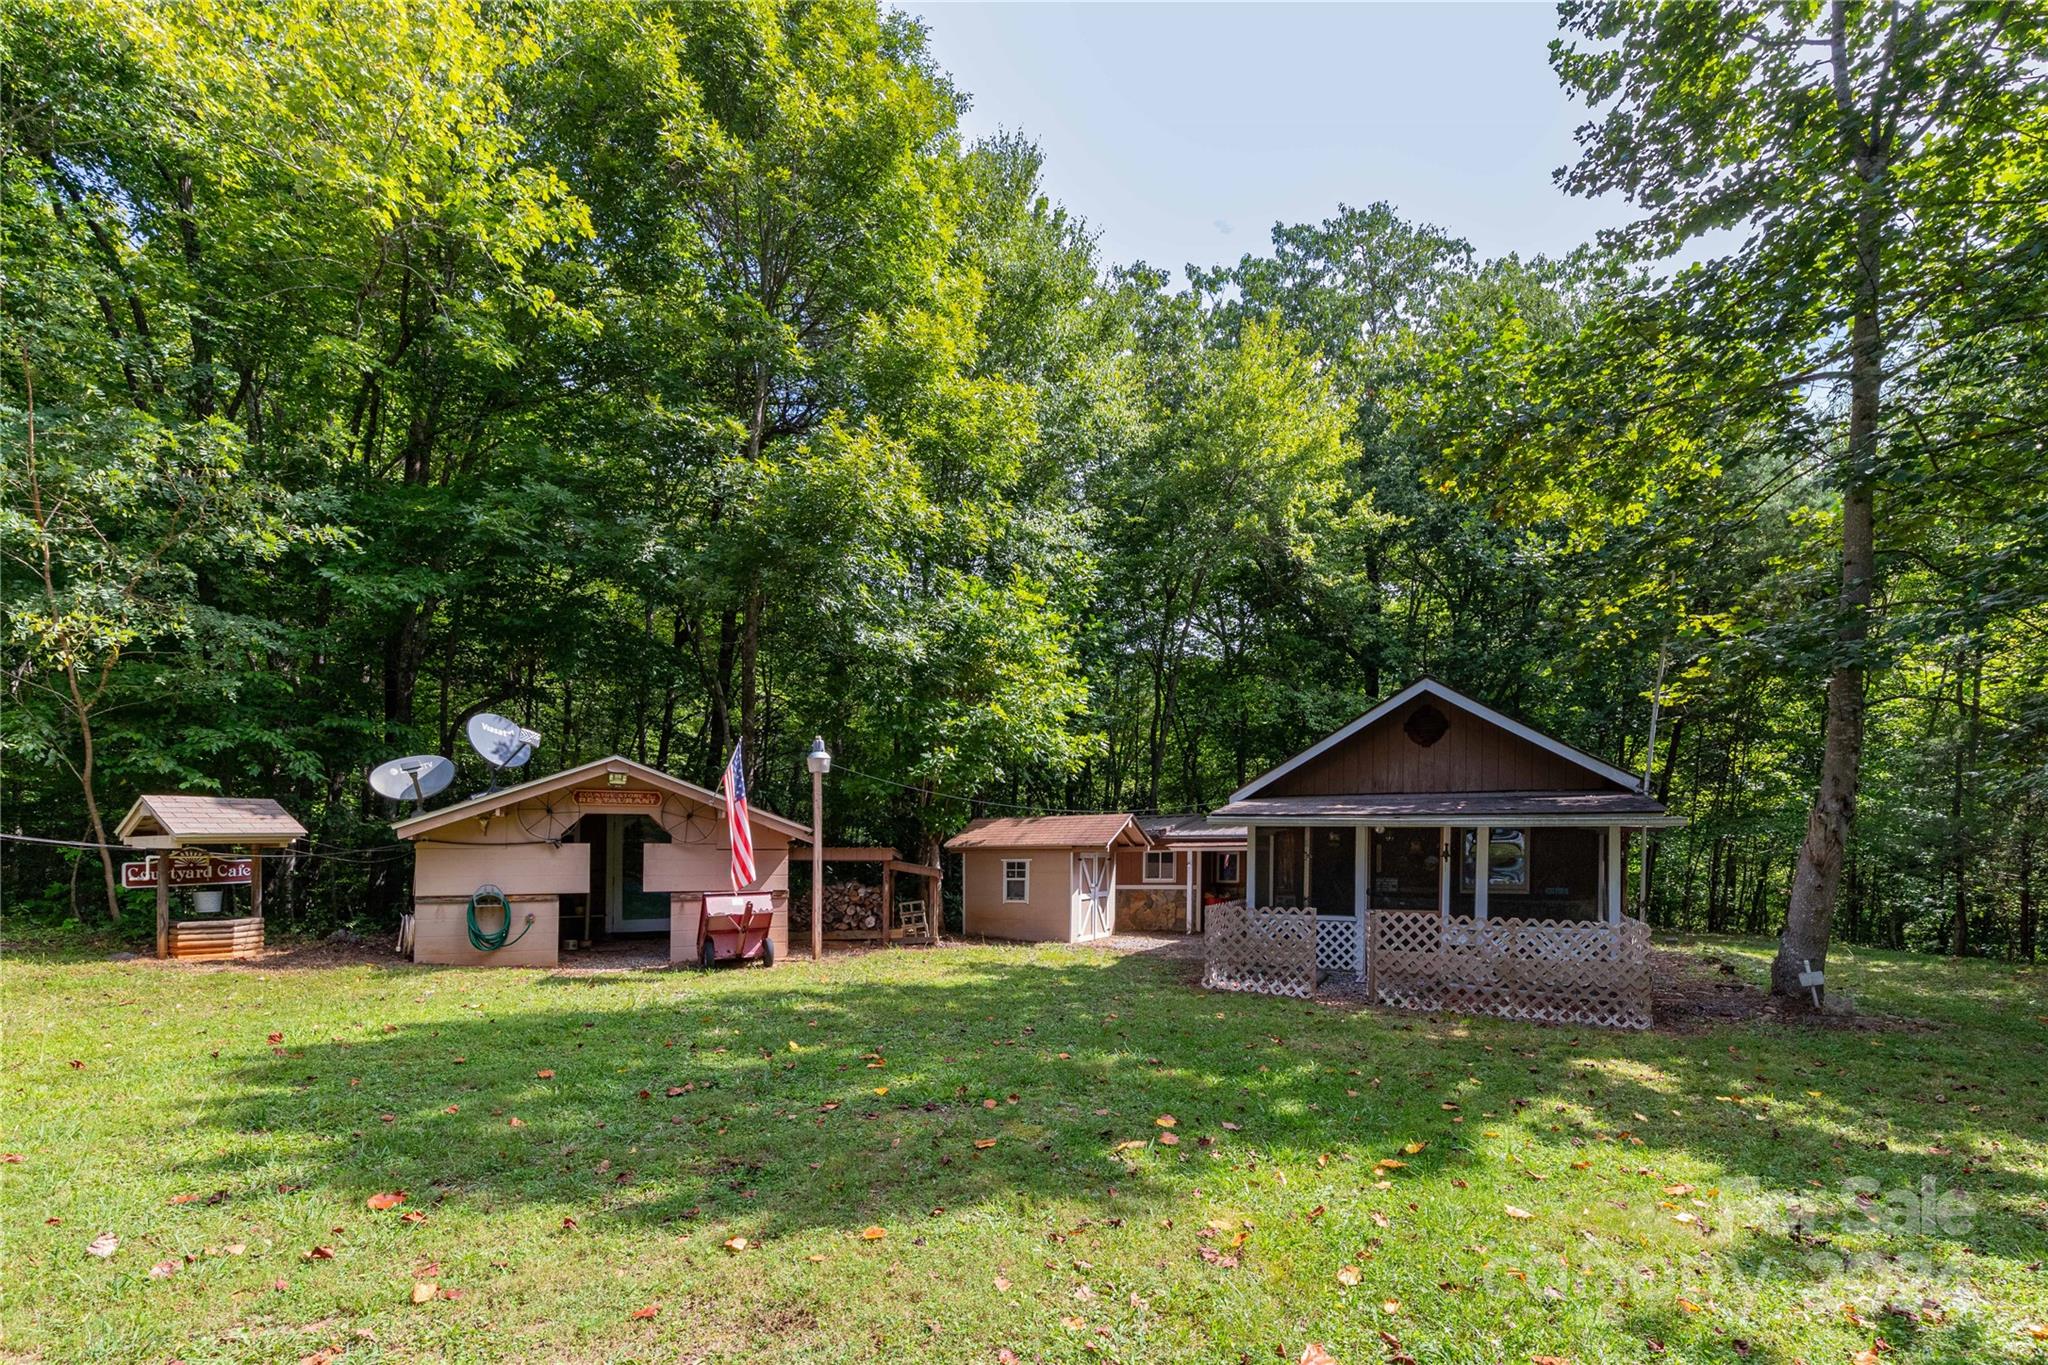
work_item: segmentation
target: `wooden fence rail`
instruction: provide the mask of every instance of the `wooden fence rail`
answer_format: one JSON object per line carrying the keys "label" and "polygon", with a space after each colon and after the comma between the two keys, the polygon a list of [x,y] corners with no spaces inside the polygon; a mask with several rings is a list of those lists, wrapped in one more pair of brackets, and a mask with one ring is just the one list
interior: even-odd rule
{"label": "wooden fence rail", "polygon": [[1215,989],[1304,997],[1312,996],[1316,983],[1317,923],[1313,910],[1248,909],[1241,901],[1210,905],[1205,912],[1205,986]]}
{"label": "wooden fence rail", "polygon": [[1367,987],[1374,1002],[1398,1008],[1500,1016],[1514,1019],[1646,1029],[1651,1021],[1650,934],[1646,923],[1628,918],[1617,924],[1552,920],[1444,918],[1438,912],[1374,910],[1367,915]]}

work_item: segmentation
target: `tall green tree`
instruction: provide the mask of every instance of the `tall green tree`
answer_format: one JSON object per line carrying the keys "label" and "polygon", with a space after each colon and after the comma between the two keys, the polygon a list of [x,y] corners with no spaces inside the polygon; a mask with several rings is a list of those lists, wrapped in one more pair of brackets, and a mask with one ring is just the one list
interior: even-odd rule
{"label": "tall green tree", "polygon": [[[2021,151],[2011,135],[2017,111],[2037,102],[2048,17],[2029,5],[1940,6],[1896,0],[1669,6],[1630,0],[1570,0],[1560,10],[1568,37],[1553,44],[1553,63],[1566,84],[1602,112],[1580,132],[1582,157],[1560,180],[1578,193],[1622,192],[1646,212],[1624,236],[1641,253],[1661,256],[1725,228],[1744,232],[1740,246],[1675,276],[1663,294],[1674,331],[1752,341],[1766,365],[1736,383],[1839,393],[1844,409],[1839,444],[1807,454],[1829,466],[1839,491],[1839,572],[1823,754],[1771,984],[1776,995],[1797,1002],[1803,964],[1824,965],[1852,828],[1863,758],[1867,680],[1885,642],[1872,640],[1872,606],[1881,584],[1879,508],[1925,464],[1902,413],[1888,407],[1899,375],[1918,363],[1962,300],[1986,298],[2027,263],[2001,235],[1985,233],[1980,195],[2002,193]],[[1966,257],[1968,274],[1923,274],[1922,263]]]}

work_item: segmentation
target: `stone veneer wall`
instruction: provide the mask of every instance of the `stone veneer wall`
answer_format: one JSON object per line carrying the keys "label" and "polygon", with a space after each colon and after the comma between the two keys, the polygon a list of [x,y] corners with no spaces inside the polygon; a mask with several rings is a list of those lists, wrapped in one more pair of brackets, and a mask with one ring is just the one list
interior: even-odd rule
{"label": "stone veneer wall", "polygon": [[1181,889],[1119,887],[1115,927],[1118,932],[1149,933],[1182,933],[1186,931],[1186,896]]}

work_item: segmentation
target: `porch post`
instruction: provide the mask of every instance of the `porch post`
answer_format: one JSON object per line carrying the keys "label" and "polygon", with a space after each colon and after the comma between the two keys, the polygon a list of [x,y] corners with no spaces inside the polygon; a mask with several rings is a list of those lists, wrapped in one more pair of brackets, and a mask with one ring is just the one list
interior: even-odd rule
{"label": "porch post", "polygon": [[1357,968],[1362,975],[1365,971],[1369,945],[1367,922],[1369,911],[1370,859],[1369,841],[1371,827],[1363,822],[1355,826],[1354,891],[1355,935]]}
{"label": "porch post", "polygon": [[1476,922],[1487,921],[1489,911],[1490,855],[1490,825],[1482,824],[1475,829],[1474,916]]}
{"label": "porch post", "polygon": [[1610,924],[1618,926],[1623,918],[1622,897],[1622,885],[1625,875],[1624,841],[1622,827],[1610,824],[1607,828],[1606,853],[1606,870],[1607,916]]}
{"label": "porch post", "polygon": [[1452,859],[1455,829],[1451,825],[1440,826],[1439,885],[1439,902],[1440,918],[1447,923],[1451,915],[1453,878]]}
{"label": "porch post", "polygon": [[1184,932],[1193,934],[1198,879],[1197,870],[1203,854],[1199,848],[1186,850],[1182,855],[1186,863],[1184,875]]}
{"label": "porch post", "polygon": [[1257,856],[1259,840],[1258,826],[1247,823],[1246,827],[1247,835],[1247,846],[1244,868],[1245,874],[1244,903],[1247,910],[1255,908],[1257,899]]}

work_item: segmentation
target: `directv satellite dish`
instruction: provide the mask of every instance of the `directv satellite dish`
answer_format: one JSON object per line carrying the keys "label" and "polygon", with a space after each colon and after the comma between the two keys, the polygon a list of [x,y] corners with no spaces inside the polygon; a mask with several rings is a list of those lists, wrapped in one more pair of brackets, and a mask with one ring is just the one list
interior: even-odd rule
{"label": "directv satellite dish", "polygon": [[436,754],[423,754],[396,759],[375,767],[369,775],[369,784],[378,794],[394,800],[411,800],[417,805],[448,787],[455,774],[455,767],[451,760]]}
{"label": "directv satellite dish", "polygon": [[523,727],[503,716],[487,712],[474,715],[467,724],[467,735],[471,744],[492,770],[491,790],[495,790],[498,775],[506,770],[519,768],[530,760],[541,739],[538,732]]}

